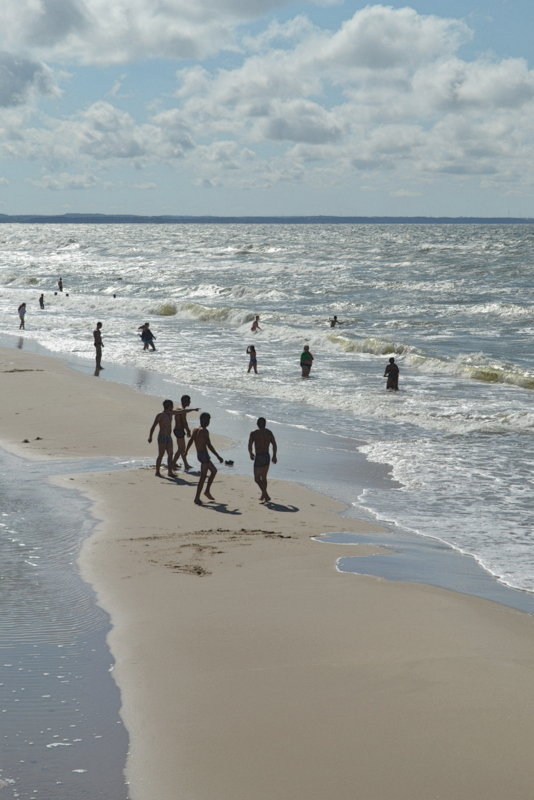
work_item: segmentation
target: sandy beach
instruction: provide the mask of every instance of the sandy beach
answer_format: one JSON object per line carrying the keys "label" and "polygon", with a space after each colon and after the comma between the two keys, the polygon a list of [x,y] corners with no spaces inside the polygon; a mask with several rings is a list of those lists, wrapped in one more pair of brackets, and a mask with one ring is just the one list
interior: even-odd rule
{"label": "sandy beach", "polygon": [[[242,476],[222,467],[212,488],[216,501],[199,508],[193,502],[197,477],[180,472],[177,481],[155,478],[153,466],[143,465],[117,471],[73,474],[53,480],[90,498],[96,525],[81,554],[79,567],[113,621],[109,641],[122,700],[122,716],[130,736],[130,755],[125,769],[132,800],[287,800],[291,798],[357,800],[524,800],[532,795],[534,734],[534,618],[491,602],[422,585],[398,583],[336,572],[335,562],[347,549],[311,538],[335,531],[380,531],[379,527],[344,516],[342,504],[289,483],[270,479],[271,505],[261,506],[252,475]],[[156,447],[147,443],[148,429],[164,398],[152,398],[123,386],[72,371],[61,361],[5,348],[0,350],[0,436],[4,448],[29,458],[113,457],[154,461]],[[366,555],[370,549],[354,545],[350,555]],[[225,440],[214,438],[224,456]],[[284,458],[284,441],[279,441],[279,458]]]}

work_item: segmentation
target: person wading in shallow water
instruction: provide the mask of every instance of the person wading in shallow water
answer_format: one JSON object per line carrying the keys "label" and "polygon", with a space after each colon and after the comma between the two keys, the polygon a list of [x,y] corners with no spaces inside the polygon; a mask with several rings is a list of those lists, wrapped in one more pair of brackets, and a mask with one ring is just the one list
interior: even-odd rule
{"label": "person wading in shallow water", "polygon": [[102,335],[101,331],[102,327],[102,322],[97,322],[95,330],[93,331],[95,352],[96,366],[97,370],[103,369],[101,365],[102,353],[102,349],[104,346],[102,339]]}
{"label": "person wading in shallow water", "polygon": [[254,479],[261,491],[260,503],[267,503],[271,499],[267,491],[267,476],[271,460],[269,450],[272,446],[272,463],[277,464],[277,444],[274,436],[270,430],[266,428],[266,422],[265,418],[261,417],[257,421],[257,430],[252,431],[249,436],[248,449],[250,457],[254,462]]}
{"label": "person wading in shallow water", "polygon": [[395,359],[391,357],[388,364],[386,365],[384,375],[387,379],[386,389],[389,390],[398,391],[399,366],[395,363]]}
{"label": "person wading in shallow water", "polygon": [[309,349],[309,345],[304,345],[303,351],[300,358],[300,364],[302,373],[302,377],[309,377],[309,376],[314,358],[312,354]]}
{"label": "person wading in shallow water", "polygon": [[25,329],[25,321],[26,307],[26,303],[24,302],[19,305],[18,309],[19,321],[20,319],[19,329]]}
{"label": "person wading in shallow water", "polygon": [[150,346],[150,348],[154,351],[156,350],[154,343],[155,338],[156,338],[150,329],[148,321],[141,326],[137,329],[142,331],[140,335],[144,345],[142,350],[148,350]]}
{"label": "person wading in shallow water", "polygon": [[254,345],[248,345],[246,352],[249,356],[249,363],[247,373],[250,373],[252,369],[256,375],[257,373],[257,357],[256,350]]}

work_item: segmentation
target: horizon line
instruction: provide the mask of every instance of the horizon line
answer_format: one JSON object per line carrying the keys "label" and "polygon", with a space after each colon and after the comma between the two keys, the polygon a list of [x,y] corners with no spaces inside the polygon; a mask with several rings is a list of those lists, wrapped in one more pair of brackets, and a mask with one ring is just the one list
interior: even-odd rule
{"label": "horizon line", "polygon": [[200,223],[262,223],[266,224],[285,223],[313,224],[315,222],[338,224],[456,224],[534,224],[534,218],[529,217],[467,216],[450,216],[444,215],[434,216],[412,215],[408,216],[380,215],[361,216],[349,215],[216,215],[209,214],[199,215],[182,215],[160,214],[156,215],[91,212],[87,213],[68,212],[61,214],[0,214],[0,223],[16,222],[27,223],[45,223],[49,222],[81,224],[95,222],[103,223],[124,222],[161,224]]}

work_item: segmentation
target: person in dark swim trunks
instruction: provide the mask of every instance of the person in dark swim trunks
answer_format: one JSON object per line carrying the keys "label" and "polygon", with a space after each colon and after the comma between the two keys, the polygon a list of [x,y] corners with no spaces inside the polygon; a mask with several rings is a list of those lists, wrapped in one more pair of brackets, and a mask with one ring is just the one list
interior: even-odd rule
{"label": "person in dark swim trunks", "polygon": [[158,445],[158,456],[156,462],[156,469],[155,476],[162,477],[160,471],[161,464],[164,454],[167,453],[168,476],[175,477],[173,470],[173,443],[171,430],[174,414],[172,400],[165,400],[163,403],[163,411],[156,415],[149,433],[148,442],[151,443],[153,434],[156,427],[159,426],[159,430],[157,439]]}
{"label": "person in dark swim trunks", "polygon": [[97,322],[96,327],[93,332],[94,340],[96,367],[97,370],[103,369],[101,365],[102,353],[102,349],[104,346],[102,339],[102,322]]}
{"label": "person in dark swim trunks", "polygon": [[185,435],[191,437],[191,432],[187,420],[187,414],[193,411],[198,412],[198,408],[193,409],[189,408],[191,401],[189,394],[181,396],[181,409],[178,409],[174,412],[175,416],[175,421],[174,434],[176,438],[177,450],[173,460],[173,469],[177,469],[177,463],[180,457],[182,457],[184,468],[187,472],[191,467],[187,460],[185,453],[186,453]]}
{"label": "person in dark swim trunks", "polygon": [[202,505],[200,497],[208,472],[210,473],[204,494],[208,499],[212,500],[216,499],[211,495],[210,488],[217,473],[217,469],[211,460],[209,451],[211,451],[218,459],[222,464],[223,459],[217,452],[211,443],[209,433],[207,429],[209,425],[211,417],[209,413],[205,412],[200,415],[200,427],[195,428],[187,445],[185,452],[186,456],[193,443],[196,448],[198,460],[201,466],[200,476],[194,500],[195,504]]}
{"label": "person in dark swim trunks", "polygon": [[388,390],[398,391],[399,366],[395,362],[395,360],[392,356],[385,368],[384,377],[387,377],[387,381],[386,388]]}
{"label": "person in dark swim trunks", "polygon": [[257,373],[257,357],[256,350],[254,345],[248,345],[246,352],[249,356],[249,363],[247,373],[250,373],[252,369],[256,375]]}
{"label": "person in dark swim trunks", "polygon": [[272,463],[277,464],[277,444],[274,436],[270,430],[266,428],[266,422],[265,418],[261,417],[257,421],[257,430],[252,431],[249,437],[248,448],[250,457],[254,462],[254,479],[261,491],[260,503],[267,503],[271,499],[267,492],[267,475],[271,460],[269,449],[272,447]]}

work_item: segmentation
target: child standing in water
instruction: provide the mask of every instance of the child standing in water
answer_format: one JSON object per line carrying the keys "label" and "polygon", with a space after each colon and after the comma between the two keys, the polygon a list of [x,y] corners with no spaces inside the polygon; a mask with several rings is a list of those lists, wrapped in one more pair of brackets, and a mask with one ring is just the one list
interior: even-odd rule
{"label": "child standing in water", "polygon": [[255,346],[253,345],[248,346],[246,351],[249,356],[249,363],[247,373],[250,373],[253,368],[255,374],[257,374],[257,356]]}
{"label": "child standing in water", "polygon": [[19,305],[18,310],[19,319],[20,319],[19,329],[25,329],[25,321],[26,307],[26,303],[24,302]]}

